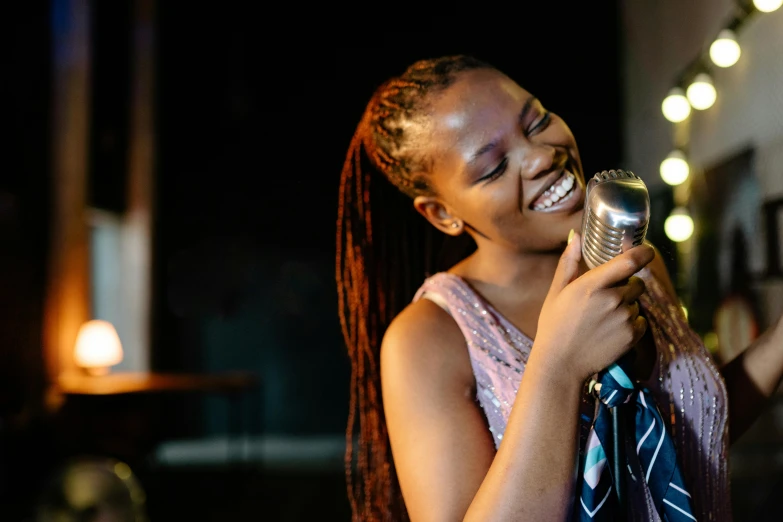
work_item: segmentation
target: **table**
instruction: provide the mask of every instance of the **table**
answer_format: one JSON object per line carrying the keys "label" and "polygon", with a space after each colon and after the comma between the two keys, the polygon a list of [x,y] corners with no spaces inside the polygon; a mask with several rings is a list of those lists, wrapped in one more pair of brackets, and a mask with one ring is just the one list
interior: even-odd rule
{"label": "table", "polygon": [[126,372],[97,376],[74,374],[62,376],[56,386],[57,391],[65,395],[111,395],[141,393],[180,392],[213,392],[226,393],[243,392],[257,385],[259,381],[254,374],[243,372],[234,372],[222,374],[191,374],[136,372]]}
{"label": "table", "polygon": [[[260,385],[257,375],[246,372],[232,372],[217,374],[188,374],[145,372],[129,372],[96,376],[73,374],[61,376],[53,390],[63,398],[63,403],[57,415],[57,425],[63,436],[63,451],[67,454],[96,453],[117,458],[133,465],[142,462],[161,439],[167,423],[167,412],[161,410],[160,396],[175,394],[221,394],[229,399],[229,435],[238,437],[242,434],[245,425],[242,414],[243,396]],[[241,451],[241,439],[234,450]]]}

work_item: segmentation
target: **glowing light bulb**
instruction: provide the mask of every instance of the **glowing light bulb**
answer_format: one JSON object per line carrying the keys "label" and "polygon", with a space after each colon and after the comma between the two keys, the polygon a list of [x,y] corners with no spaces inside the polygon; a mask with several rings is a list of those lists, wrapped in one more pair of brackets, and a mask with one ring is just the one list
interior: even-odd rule
{"label": "glowing light bulb", "polygon": [[674,87],[669,93],[662,103],[662,111],[667,120],[675,123],[684,121],[690,114],[690,105],[682,89],[678,87]]}
{"label": "glowing light bulb", "polygon": [[109,373],[109,367],[120,363],[123,358],[123,352],[120,340],[113,325],[107,321],[93,320],[82,325],[78,333],[74,353],[76,363],[90,373],[96,375],[103,375]]}
{"label": "glowing light bulb", "polygon": [[660,166],[660,174],[663,181],[670,185],[675,186],[684,182],[689,177],[689,165],[685,156],[680,150],[673,150],[662,162]]}
{"label": "glowing light bulb", "polygon": [[783,5],[783,0],[753,0],[754,5],[759,11],[767,13],[775,11]]}
{"label": "glowing light bulb", "polygon": [[718,66],[724,68],[732,66],[739,60],[741,53],[741,49],[737,41],[733,31],[727,29],[721,31],[718,35],[716,39],[711,45],[709,51],[710,57],[713,63]]}
{"label": "glowing light bulb", "polygon": [[679,207],[674,209],[670,215],[666,219],[664,223],[664,230],[668,238],[675,242],[681,242],[690,238],[694,229],[694,224],[692,219],[685,208]]}
{"label": "glowing light bulb", "polygon": [[714,85],[710,76],[704,73],[699,73],[687,89],[687,98],[693,108],[700,110],[705,110],[711,107],[715,102],[717,95]]}

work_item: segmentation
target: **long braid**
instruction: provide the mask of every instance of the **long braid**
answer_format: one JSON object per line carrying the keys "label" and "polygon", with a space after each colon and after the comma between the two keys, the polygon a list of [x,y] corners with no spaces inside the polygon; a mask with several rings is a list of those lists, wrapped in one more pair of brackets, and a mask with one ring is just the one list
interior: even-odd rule
{"label": "long braid", "polygon": [[[379,356],[381,340],[389,323],[410,302],[417,286],[433,267],[432,230],[413,209],[409,198],[432,192],[426,177],[428,170],[427,158],[416,151],[412,129],[426,118],[425,104],[433,93],[450,85],[460,71],[491,67],[465,55],[416,62],[399,77],[388,81],[376,90],[351,141],[342,170],[339,192],[337,228],[336,278],[338,289],[338,308],[342,330],[351,362],[350,402],[346,439],[345,467],[353,521],[408,520],[393,464],[381,399]],[[373,176],[373,170],[381,171],[383,177]]]}

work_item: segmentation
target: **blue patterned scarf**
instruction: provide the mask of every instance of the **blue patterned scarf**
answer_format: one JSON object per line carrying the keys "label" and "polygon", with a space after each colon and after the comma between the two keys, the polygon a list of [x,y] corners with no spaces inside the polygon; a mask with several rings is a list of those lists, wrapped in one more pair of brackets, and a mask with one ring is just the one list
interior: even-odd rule
{"label": "blue patterned scarf", "polygon": [[[691,497],[684,485],[682,474],[678,465],[675,447],[653,397],[648,389],[635,386],[630,378],[634,353],[630,353],[600,374],[598,380],[600,384],[598,413],[588,435],[582,467],[581,486],[577,483],[577,490],[580,494],[576,521],[615,521],[616,498],[612,479],[613,461],[613,437],[611,408],[626,405],[624,409],[627,416],[635,413],[634,426],[635,455],[627,455],[625,460],[637,457],[643,477],[631,476],[632,480],[645,480],[659,516],[665,522],[684,522],[697,520],[692,514]],[[630,474],[630,469],[627,462],[619,467]],[[635,412],[632,411],[631,404],[635,404]]]}

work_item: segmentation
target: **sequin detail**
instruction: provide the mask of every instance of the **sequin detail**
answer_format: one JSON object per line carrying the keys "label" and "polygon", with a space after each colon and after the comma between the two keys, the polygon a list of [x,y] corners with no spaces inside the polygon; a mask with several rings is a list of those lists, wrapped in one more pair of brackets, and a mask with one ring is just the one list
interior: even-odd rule
{"label": "sequin detail", "polygon": [[[690,329],[678,303],[674,303],[647,268],[637,274],[646,282],[646,293],[639,298],[658,352],[657,361],[650,379],[644,383],[654,395],[675,442],[686,482],[692,495],[694,512],[698,520],[732,521],[727,460],[728,450],[727,395],[723,379],[697,334]],[[430,293],[437,294],[448,305],[449,311],[465,337],[476,382],[476,399],[485,414],[496,448],[501,444],[507,423],[533,344],[530,340],[459,277],[442,272],[426,280],[415,297],[416,301]],[[633,499],[635,508],[633,520],[660,522],[646,487],[637,488],[641,497]],[[593,419],[595,403],[585,391],[580,408],[580,416]]]}

